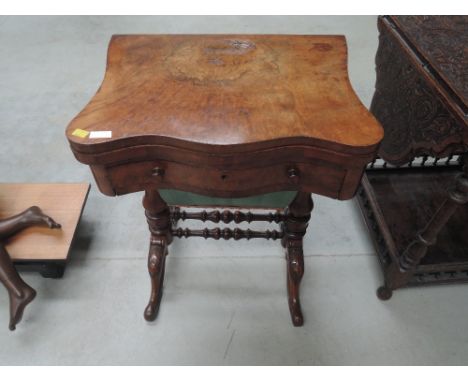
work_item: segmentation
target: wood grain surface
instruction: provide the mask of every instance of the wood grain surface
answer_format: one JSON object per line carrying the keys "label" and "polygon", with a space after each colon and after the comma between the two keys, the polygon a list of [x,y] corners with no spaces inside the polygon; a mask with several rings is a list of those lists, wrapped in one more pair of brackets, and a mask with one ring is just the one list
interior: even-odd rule
{"label": "wood grain surface", "polygon": [[[350,199],[354,194],[366,164],[373,159],[383,135],[380,125],[361,103],[352,89],[348,78],[346,42],[342,36],[254,35],[128,35],[112,37],[108,51],[107,71],[101,87],[85,108],[68,124],[67,135],[74,155],[82,163],[89,164],[101,192],[107,195],[120,195],[155,188],[194,192],[204,195],[229,198],[244,197],[277,191],[300,191],[316,193],[340,199]],[[97,131],[112,132],[111,138],[93,138],[90,134]]]}
{"label": "wood grain surface", "polygon": [[89,189],[89,183],[72,184],[68,183],[36,184],[19,183],[17,184],[0,184],[0,219],[17,214],[32,206],[37,205],[47,214],[61,224],[62,228],[52,230],[47,228],[37,227],[28,228],[11,238],[7,243],[8,252],[14,260],[66,260],[68,255],[70,246],[86,200]]}
{"label": "wood grain surface", "polygon": [[464,15],[422,16],[400,16],[391,16],[392,20],[401,31],[404,36],[413,49],[417,51],[426,65],[431,67],[438,76],[441,82],[445,83],[453,93],[453,97],[459,102],[461,108],[466,115],[468,108],[468,16]]}
{"label": "wood grain surface", "polygon": [[410,16],[380,16],[378,20],[379,35],[379,46],[376,56],[376,88],[370,109],[385,129],[385,136],[380,147],[379,156],[386,161],[395,165],[402,165],[410,161],[416,156],[427,155],[441,158],[465,151],[468,146],[468,132],[467,101],[464,89],[468,89],[466,70],[468,62],[467,48],[462,44],[468,37],[468,30],[462,21],[468,17]]}
{"label": "wood grain surface", "polygon": [[[140,144],[158,143],[210,152],[236,152],[288,144],[307,144],[323,147],[359,148],[366,153],[372,151],[382,138],[382,128],[357,98],[348,80],[346,40],[342,36],[270,35],[120,35],[112,37],[109,48],[106,74],[101,87],[87,106],[70,124],[66,134],[75,151],[88,152],[107,151],[114,148]],[[112,131],[112,138],[91,139],[89,135],[84,138],[71,135],[77,128],[86,131]]]}

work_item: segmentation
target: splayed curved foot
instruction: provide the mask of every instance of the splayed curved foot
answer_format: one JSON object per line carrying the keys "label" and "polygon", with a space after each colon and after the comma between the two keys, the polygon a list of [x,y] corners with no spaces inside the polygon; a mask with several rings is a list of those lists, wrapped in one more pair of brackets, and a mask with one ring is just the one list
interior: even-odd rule
{"label": "splayed curved foot", "polygon": [[165,258],[167,254],[167,244],[166,239],[162,238],[157,239],[151,238],[148,262],[148,268],[151,279],[151,293],[149,301],[144,313],[145,320],[150,321],[154,321],[157,316],[162,296],[165,267]]}
{"label": "splayed curved foot", "polygon": [[289,240],[286,244],[287,272],[287,279],[288,301],[291,318],[294,326],[303,326],[303,318],[299,296],[299,287],[304,271],[304,266],[302,246],[302,241],[295,241]]}
{"label": "splayed curved foot", "polygon": [[289,305],[290,313],[292,322],[294,326],[302,326],[304,321],[301,308],[300,301],[299,299],[290,298],[288,301]]}
{"label": "splayed curved foot", "polygon": [[24,311],[27,305],[34,299],[36,295],[36,291],[32,288],[26,285],[19,295],[13,293],[9,293],[10,303],[10,318],[9,329],[12,331],[16,329],[16,325],[20,322],[23,316]]}
{"label": "splayed curved foot", "polygon": [[61,225],[48,215],[44,214],[40,208],[35,206],[29,208],[25,211],[23,216],[25,220],[26,220],[32,224],[36,225],[44,225],[52,229],[56,229],[61,228]]}
{"label": "splayed curved foot", "polygon": [[165,260],[162,260],[163,262],[162,268],[159,275],[156,288],[152,293],[150,299],[146,308],[145,307],[144,316],[145,320],[150,322],[155,320],[159,312],[160,305],[162,297],[163,292],[163,288],[165,268]]}

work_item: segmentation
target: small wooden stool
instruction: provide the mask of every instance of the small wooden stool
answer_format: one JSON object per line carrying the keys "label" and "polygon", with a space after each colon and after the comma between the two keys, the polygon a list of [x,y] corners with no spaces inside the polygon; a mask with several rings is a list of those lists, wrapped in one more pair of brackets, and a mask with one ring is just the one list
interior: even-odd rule
{"label": "small wooden stool", "polygon": [[[159,308],[168,246],[174,237],[198,236],[219,239],[263,238],[280,239],[286,250],[289,305],[293,324],[299,327],[303,322],[299,299],[299,285],[304,271],[302,242],[313,206],[311,192],[343,200],[354,196],[366,164],[373,159],[383,134],[380,125],[361,103],[351,88],[347,73],[346,39],[342,36],[247,35],[134,35],[130,36],[114,36],[110,42],[106,75],[100,89],[87,106],[67,127],[67,136],[77,160],[90,166],[101,192],[110,196],[145,191],[143,202],[151,235],[148,266],[152,284],[150,300],[144,315],[147,320],[154,320]],[[174,206],[169,207],[159,194],[160,189],[173,189],[217,197],[236,198],[277,191],[297,191],[297,195],[286,209],[269,214],[245,213],[238,211],[187,213]],[[183,230],[175,228],[176,220],[188,218],[218,222],[273,221],[281,223],[282,230],[261,232],[241,229]]]}

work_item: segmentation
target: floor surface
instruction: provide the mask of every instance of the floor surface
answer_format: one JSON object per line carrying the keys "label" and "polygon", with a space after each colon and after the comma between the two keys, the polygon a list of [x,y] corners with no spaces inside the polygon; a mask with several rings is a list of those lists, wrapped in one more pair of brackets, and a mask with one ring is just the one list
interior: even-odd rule
{"label": "floor surface", "polygon": [[28,307],[23,320],[15,332],[8,332],[8,301],[6,292],[0,287],[0,364],[7,365],[302,365],[466,364],[468,360],[467,285],[405,289],[397,292],[389,302],[380,302],[374,292],[383,281],[370,239],[355,201],[341,202],[317,196],[305,244],[306,266],[301,292],[305,323],[300,329],[291,325],[287,306],[284,256],[278,243],[257,240],[249,243],[205,241],[201,239],[177,240],[171,245],[166,270],[165,290],[159,318],[150,325],[143,320],[143,310],[149,294],[146,258],[148,234],[141,206],[141,193],[112,199],[99,193],[88,168],[75,160],[64,137],[65,127],[96,91],[104,74],[107,44],[112,33],[262,33],[345,34],[348,42],[350,78],[354,88],[366,106],[370,104],[375,79],[374,60],[378,39],[375,17],[0,17],[0,125],[1,129],[0,180],[6,182],[90,182],[92,187],[65,276],[60,280],[44,279],[36,274],[26,273],[23,278],[39,292],[36,300]]}

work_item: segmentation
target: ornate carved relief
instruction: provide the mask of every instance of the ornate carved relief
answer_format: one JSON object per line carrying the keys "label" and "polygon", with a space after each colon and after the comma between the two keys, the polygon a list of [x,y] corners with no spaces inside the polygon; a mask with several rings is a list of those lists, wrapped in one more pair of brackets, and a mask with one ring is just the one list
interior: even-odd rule
{"label": "ornate carved relief", "polygon": [[380,33],[378,51],[376,57],[376,67],[377,77],[375,94],[370,109],[385,128],[385,136],[382,142],[379,154],[385,160],[393,164],[400,165],[409,161],[417,155],[427,155],[440,156],[448,151],[454,151],[463,149],[462,138],[462,132],[463,128],[450,114],[434,92],[427,84],[419,71],[407,56],[407,54],[385,26],[379,25]]}
{"label": "ornate carved relief", "polygon": [[452,89],[466,102],[468,98],[468,68],[467,64],[468,52],[468,16],[452,16],[398,16],[396,20],[399,26],[403,28],[407,34],[411,37],[412,42],[417,45],[419,50],[431,63],[431,64],[449,84]]}

